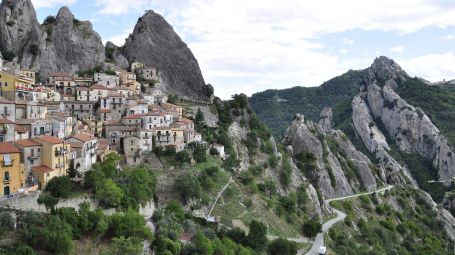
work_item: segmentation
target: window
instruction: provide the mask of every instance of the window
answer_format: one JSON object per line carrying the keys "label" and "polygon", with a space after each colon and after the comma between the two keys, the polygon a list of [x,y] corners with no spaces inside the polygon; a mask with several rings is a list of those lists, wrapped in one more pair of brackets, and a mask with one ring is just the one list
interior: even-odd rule
{"label": "window", "polygon": [[116,139],[113,139],[112,142],[114,145],[116,143]]}
{"label": "window", "polygon": [[7,170],[4,174],[4,181],[9,181],[10,180],[10,176],[8,171]]}
{"label": "window", "polygon": [[7,81],[6,83],[5,81],[5,87],[9,86],[8,85]]}
{"label": "window", "polygon": [[6,166],[12,166],[12,162],[10,154],[4,154],[3,157],[3,165]]}

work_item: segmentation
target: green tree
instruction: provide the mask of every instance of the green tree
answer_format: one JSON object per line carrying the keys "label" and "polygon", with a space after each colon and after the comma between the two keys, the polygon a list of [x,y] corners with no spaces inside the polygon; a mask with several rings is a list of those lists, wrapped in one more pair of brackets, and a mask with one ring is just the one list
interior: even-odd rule
{"label": "green tree", "polygon": [[178,255],[180,254],[181,246],[179,242],[177,242],[165,237],[158,237],[155,243],[155,250],[157,255],[164,255],[169,254],[174,255]]}
{"label": "green tree", "polygon": [[130,209],[130,210],[120,213],[115,213],[110,217],[110,221],[108,233],[114,237],[120,237],[122,236],[126,238],[135,237],[143,239],[152,240],[152,234],[150,230],[146,225],[146,221],[145,221],[144,217],[134,210]]}
{"label": "green tree", "polygon": [[50,180],[46,186],[46,191],[47,191],[53,196],[57,198],[68,198],[73,194],[74,184],[68,176],[58,176],[60,177],[55,177]]}
{"label": "green tree", "polygon": [[246,244],[254,250],[258,252],[262,252],[265,248],[267,243],[268,243],[267,234],[267,227],[261,222],[254,220],[250,222],[249,227],[249,232],[246,238]]}
{"label": "green tree", "polygon": [[44,204],[46,208],[46,210],[53,212],[55,208],[55,207],[58,203],[59,199],[54,197],[48,193],[46,192],[44,192],[38,197],[37,202],[39,205]]}
{"label": "green tree", "polygon": [[183,150],[176,153],[175,158],[176,162],[178,162],[181,167],[184,163],[190,163],[190,156],[188,152],[189,151]]}
{"label": "green tree", "polygon": [[128,184],[127,185],[127,192],[128,196],[134,199],[137,203],[144,204],[151,201],[156,191],[156,178],[152,172],[148,169],[140,167],[136,168],[126,171],[127,173]]}
{"label": "green tree", "polygon": [[10,231],[14,229],[14,221],[10,213],[8,212],[0,212],[0,235],[4,235],[7,231]]}
{"label": "green tree", "polygon": [[201,186],[199,182],[197,177],[190,173],[185,173],[187,174],[182,175],[177,178],[175,183],[176,187],[176,188],[181,194],[185,202],[192,198],[199,198],[201,193]]}
{"label": "green tree", "polygon": [[118,207],[120,204],[124,196],[124,191],[111,179],[105,179],[96,189],[96,195],[97,199],[99,199],[101,204],[104,206],[109,207]]}
{"label": "green tree", "polygon": [[112,240],[112,244],[113,248],[111,254],[116,255],[138,255],[142,254],[142,244],[139,238],[130,237],[126,238],[122,236],[119,237],[114,237]]}
{"label": "green tree", "polygon": [[185,217],[185,212],[182,205],[179,201],[175,200],[172,200],[168,202],[165,209],[166,213],[171,213],[175,215],[175,216],[181,224],[184,221]]}
{"label": "green tree", "polygon": [[319,221],[320,220],[314,219],[310,219],[306,221],[305,221],[302,228],[303,230],[303,234],[308,237],[312,238],[316,236],[318,233],[322,231],[322,226]]}
{"label": "green tree", "polygon": [[271,242],[270,242],[267,248],[267,254],[270,255],[296,255],[298,250],[297,248],[297,244],[295,242],[291,242],[283,238],[279,238],[275,240]]}
{"label": "green tree", "polygon": [[205,145],[201,144],[196,144],[195,148],[194,149],[193,156],[194,160],[198,163],[202,163],[207,161],[207,148]]}

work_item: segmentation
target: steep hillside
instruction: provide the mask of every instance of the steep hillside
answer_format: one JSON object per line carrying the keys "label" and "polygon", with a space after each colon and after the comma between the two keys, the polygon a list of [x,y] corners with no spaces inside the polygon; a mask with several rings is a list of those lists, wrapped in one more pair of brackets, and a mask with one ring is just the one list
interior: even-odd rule
{"label": "steep hillside", "polygon": [[317,87],[297,87],[281,90],[269,90],[254,94],[249,100],[251,106],[258,116],[265,124],[271,128],[275,137],[280,138],[283,136],[284,132],[291,122],[295,113],[303,113],[305,117],[316,122],[319,121],[319,115],[324,107],[332,107],[339,102],[346,100],[352,100],[352,97],[359,92],[360,84],[366,72],[362,70],[360,71],[350,71],[338,77],[332,79]]}

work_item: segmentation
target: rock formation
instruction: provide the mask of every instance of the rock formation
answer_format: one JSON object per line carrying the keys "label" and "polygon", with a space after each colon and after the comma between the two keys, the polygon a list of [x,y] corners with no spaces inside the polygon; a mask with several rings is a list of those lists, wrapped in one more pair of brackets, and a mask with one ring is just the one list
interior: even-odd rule
{"label": "rock formation", "polygon": [[[395,92],[400,82],[404,82],[408,77],[406,73],[392,60],[385,57],[381,57],[376,59],[370,68],[361,93],[355,97],[352,103],[353,114],[352,119],[357,133],[362,139],[370,152],[379,152],[383,155],[388,154],[382,149],[389,149],[389,145],[386,140],[385,135],[387,135],[398,145],[399,149],[408,152],[415,152],[431,160],[438,173],[441,180],[445,180],[449,179],[455,175],[455,156],[448,144],[446,139],[423,111],[410,105]],[[383,125],[387,134],[383,134],[377,125]]]}
{"label": "rock formation", "polygon": [[99,35],[93,30],[90,22],[76,20],[68,7],[62,7],[59,11],[57,17],[49,23],[41,25],[38,23],[35,11],[30,0],[3,0],[0,6],[0,35],[2,39],[0,43],[2,50],[14,53],[17,58],[17,62],[24,68],[32,69],[38,71],[42,77],[46,77],[49,73],[59,71],[74,72],[80,70],[86,70],[104,62],[105,58],[104,46]]}
{"label": "rock formation", "polygon": [[[295,156],[303,152],[312,154],[315,158],[315,169],[306,175],[312,175],[318,183],[312,183],[319,188],[324,196],[329,198],[353,194],[361,190],[371,191],[377,187],[377,183],[385,181],[385,174],[378,169],[375,169],[367,156],[357,150],[341,130],[326,129],[319,125],[311,121],[306,121],[302,115],[297,114],[293,122],[286,132],[283,142],[291,147],[289,150]],[[327,115],[328,110],[324,110],[320,115]],[[321,124],[327,124],[324,120]]]}
{"label": "rock formation", "polygon": [[140,18],[132,33],[126,41],[125,46],[124,54],[130,62],[137,61],[156,67],[160,72],[162,81],[170,92],[182,97],[187,98],[208,101],[208,97],[204,96],[203,89],[205,83],[197,61],[191,51],[162,16],[152,11],[148,11],[145,15]]}

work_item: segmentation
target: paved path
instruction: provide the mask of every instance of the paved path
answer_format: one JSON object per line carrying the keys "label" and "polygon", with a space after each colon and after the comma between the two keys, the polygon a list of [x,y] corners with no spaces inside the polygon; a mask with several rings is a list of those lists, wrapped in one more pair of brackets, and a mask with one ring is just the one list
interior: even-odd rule
{"label": "paved path", "polygon": [[205,216],[207,217],[211,216],[211,214],[217,203],[219,199],[231,182],[233,182],[232,175],[227,183],[223,188],[218,194],[216,198],[207,215]]}
{"label": "paved path", "polygon": [[391,185],[389,185],[385,187],[372,192],[368,192],[347,196],[336,198],[328,199],[324,201],[327,207],[332,209],[337,216],[334,218],[323,224],[322,228],[322,232],[317,235],[313,243],[311,249],[305,254],[308,255],[317,255],[319,247],[324,246],[324,233],[325,233],[335,224],[345,219],[346,218],[346,214],[330,206],[330,202],[335,201],[345,200],[346,199],[358,197],[364,195],[369,195],[375,193],[382,193],[394,187]]}

